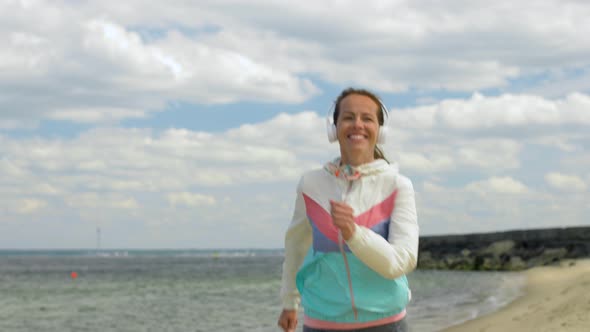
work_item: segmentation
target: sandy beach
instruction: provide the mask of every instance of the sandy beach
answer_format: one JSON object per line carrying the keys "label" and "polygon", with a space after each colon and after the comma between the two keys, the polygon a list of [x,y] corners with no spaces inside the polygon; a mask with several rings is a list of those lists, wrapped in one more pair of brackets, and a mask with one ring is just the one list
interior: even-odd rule
{"label": "sandy beach", "polygon": [[552,331],[590,331],[590,259],[562,261],[559,265],[553,266],[537,267],[526,271],[527,283],[525,294],[507,306],[496,312],[444,330],[446,332],[491,332],[495,331],[508,332],[533,331],[537,332]]}

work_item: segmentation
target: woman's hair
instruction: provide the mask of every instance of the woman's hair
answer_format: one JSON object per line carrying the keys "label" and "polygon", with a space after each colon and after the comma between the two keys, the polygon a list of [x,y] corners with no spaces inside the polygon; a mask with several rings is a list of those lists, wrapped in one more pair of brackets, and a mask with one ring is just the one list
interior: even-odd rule
{"label": "woman's hair", "polygon": [[[348,96],[353,94],[360,95],[368,97],[373,100],[378,107],[378,111],[377,113],[379,126],[383,126],[386,114],[384,114],[386,108],[385,107],[377,95],[367,90],[363,89],[358,89],[350,87],[341,92],[334,103],[333,122],[335,126],[340,112],[340,104],[342,100]],[[388,162],[389,162],[385,157],[383,151],[375,144],[374,157],[376,159],[383,159]]]}

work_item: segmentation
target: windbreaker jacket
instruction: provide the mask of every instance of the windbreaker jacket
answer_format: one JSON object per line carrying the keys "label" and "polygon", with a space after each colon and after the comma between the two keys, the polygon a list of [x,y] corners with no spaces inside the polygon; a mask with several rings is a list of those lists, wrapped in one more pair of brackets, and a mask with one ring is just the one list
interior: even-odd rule
{"label": "windbreaker jacket", "polygon": [[[405,274],[414,269],[417,263],[418,243],[418,227],[413,186],[410,180],[399,173],[397,167],[381,159],[355,168],[340,169],[338,159],[322,168],[304,174],[299,182],[293,218],[285,236],[285,257],[282,280],[281,295],[284,309],[297,309],[300,303],[304,307],[306,324],[316,328],[373,326],[375,322],[385,322],[393,317],[403,318],[406,306],[411,296]],[[344,201],[353,208],[356,226],[354,234],[345,244],[332,222],[330,211],[330,200]]]}

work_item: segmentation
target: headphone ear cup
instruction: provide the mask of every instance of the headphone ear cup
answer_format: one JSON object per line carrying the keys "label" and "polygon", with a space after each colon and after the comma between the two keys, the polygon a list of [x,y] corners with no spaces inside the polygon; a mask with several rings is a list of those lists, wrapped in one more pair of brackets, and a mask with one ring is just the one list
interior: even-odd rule
{"label": "headphone ear cup", "polygon": [[378,144],[382,145],[386,143],[387,139],[387,136],[389,132],[389,128],[384,125],[382,125],[381,127],[380,125],[379,132],[377,141],[377,145]]}
{"label": "headphone ear cup", "polygon": [[336,126],[328,121],[327,126],[327,133],[329,142],[332,143],[336,141],[337,139],[337,131]]}

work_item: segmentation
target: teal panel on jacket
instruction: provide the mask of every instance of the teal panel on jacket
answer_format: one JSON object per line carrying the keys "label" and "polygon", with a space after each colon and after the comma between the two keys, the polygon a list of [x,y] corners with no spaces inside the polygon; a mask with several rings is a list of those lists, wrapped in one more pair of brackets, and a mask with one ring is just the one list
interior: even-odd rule
{"label": "teal panel on jacket", "polygon": [[346,266],[343,256],[340,252],[323,253],[314,251],[310,249],[297,275],[296,283],[301,296],[306,315],[312,318],[335,322],[364,322],[376,320],[388,317],[403,311],[408,302],[408,284],[405,276],[393,280],[384,278],[368,267],[351,253],[347,253],[347,258],[349,265],[355,305],[359,316],[355,319]]}

